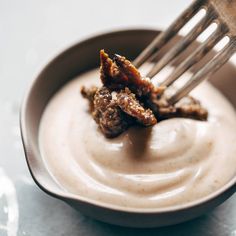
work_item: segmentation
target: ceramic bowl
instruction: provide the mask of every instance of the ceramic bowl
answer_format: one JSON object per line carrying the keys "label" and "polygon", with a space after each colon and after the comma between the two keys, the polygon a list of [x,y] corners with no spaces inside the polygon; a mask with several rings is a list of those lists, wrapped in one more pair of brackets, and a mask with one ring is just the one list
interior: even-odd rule
{"label": "ceramic bowl", "polygon": [[[99,59],[98,54],[100,49],[104,48],[110,53],[118,53],[126,56],[130,59],[134,59],[142,50],[159,32],[155,30],[126,30],[107,33],[87,39],[73,46],[61,53],[55,58],[49,62],[33,82],[28,91],[22,106],[20,119],[22,138],[27,162],[31,175],[38,186],[45,192],[54,197],[62,200],[81,212],[98,220],[118,225],[134,227],[157,227],[180,223],[196,217],[207,212],[223,202],[235,192],[236,186],[236,176],[219,190],[208,196],[193,202],[160,209],[157,208],[140,210],[131,208],[108,204],[66,192],[61,189],[51,176],[45,166],[40,153],[38,142],[38,134],[40,121],[43,112],[50,98],[65,84],[80,74],[84,72],[99,66]],[[232,63],[228,63],[213,76],[212,83],[220,89],[236,108],[236,95],[235,91],[236,85],[236,66]],[[185,57],[195,47],[194,45],[182,55]],[[173,45],[181,37],[177,37],[169,46]],[[168,48],[167,46],[160,54],[160,57]],[[197,70],[199,65],[192,69]]]}

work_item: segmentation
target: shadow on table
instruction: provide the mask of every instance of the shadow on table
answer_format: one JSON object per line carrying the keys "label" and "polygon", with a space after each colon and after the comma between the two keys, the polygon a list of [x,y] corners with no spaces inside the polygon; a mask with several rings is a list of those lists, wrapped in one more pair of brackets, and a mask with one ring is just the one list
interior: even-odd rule
{"label": "shadow on table", "polygon": [[226,236],[236,235],[236,223],[235,214],[229,212],[232,212],[232,207],[233,201],[235,202],[236,198],[234,197],[210,213],[206,215],[200,217],[191,221],[176,225],[167,227],[147,229],[138,229],[121,227],[107,224],[96,221],[90,219],[86,222],[87,226],[87,235],[102,236],[108,236],[106,235],[115,236],[121,235],[124,236],[129,236],[133,235],[138,236],[144,235],[153,236],[167,235],[182,236],[209,236],[207,235],[221,236],[225,235]]}
{"label": "shadow on table", "polygon": [[[166,235],[185,236],[189,235],[193,236],[210,235],[217,235],[213,232],[215,232],[215,227],[216,225],[215,218],[210,216],[205,216],[185,223],[167,227],[147,229],[137,229],[115,226],[99,222],[93,221],[95,222],[90,222],[88,228],[88,235],[100,236],[110,235],[114,236],[118,235],[127,236],[133,235],[138,236],[144,235],[153,236]],[[210,233],[206,234],[206,232],[207,231]],[[224,234],[220,234],[218,235],[222,235]]]}

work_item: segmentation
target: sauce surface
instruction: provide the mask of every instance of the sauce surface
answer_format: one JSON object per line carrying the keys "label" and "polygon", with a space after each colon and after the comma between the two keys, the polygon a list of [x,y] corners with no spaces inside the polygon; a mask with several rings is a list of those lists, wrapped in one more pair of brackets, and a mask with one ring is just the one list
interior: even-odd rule
{"label": "sauce surface", "polygon": [[206,82],[197,87],[191,94],[202,102],[202,105],[208,109],[209,117],[207,122],[198,121],[184,118],[175,118],[163,121],[151,127],[133,127],[114,139],[108,139],[103,136],[89,112],[87,100],[82,97],[79,92],[81,86],[98,84],[99,73],[97,69],[82,75],[65,85],[51,100],[47,106],[42,118],[40,128],[40,152],[49,171],[54,178],[66,191],[102,202],[123,206],[141,208],[166,207],[191,202],[207,195],[217,190],[236,175],[236,114],[234,108],[219,91]]}

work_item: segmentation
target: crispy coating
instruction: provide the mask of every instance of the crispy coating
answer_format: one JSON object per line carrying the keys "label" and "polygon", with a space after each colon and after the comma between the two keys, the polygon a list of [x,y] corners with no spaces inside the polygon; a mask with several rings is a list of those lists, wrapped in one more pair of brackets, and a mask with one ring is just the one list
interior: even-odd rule
{"label": "crispy coating", "polygon": [[118,105],[124,112],[133,117],[141,124],[145,126],[149,126],[153,125],[157,123],[157,121],[153,113],[150,109],[145,109],[136,98],[134,94],[126,87],[125,90],[121,90],[121,91],[117,93],[117,103]]}
{"label": "crispy coating", "polygon": [[118,135],[127,129],[129,125],[130,119],[126,117],[125,112],[124,114],[118,105],[117,105],[116,101],[112,99],[112,96],[110,92],[106,87],[102,87],[101,89],[97,90],[97,91],[94,97],[94,110],[92,113],[94,119],[99,126],[99,127],[106,137],[110,138],[114,137]]}

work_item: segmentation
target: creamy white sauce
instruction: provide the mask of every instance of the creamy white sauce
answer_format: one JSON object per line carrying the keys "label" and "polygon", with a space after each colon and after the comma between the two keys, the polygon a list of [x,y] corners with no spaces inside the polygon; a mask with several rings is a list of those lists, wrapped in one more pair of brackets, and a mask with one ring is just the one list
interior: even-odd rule
{"label": "creamy white sauce", "polygon": [[106,139],[100,131],[88,111],[88,102],[80,95],[79,90],[82,85],[96,84],[99,77],[99,72],[94,70],[80,76],[63,87],[51,100],[47,106],[42,119],[40,129],[40,150],[50,173],[65,190],[75,194],[103,202],[123,206],[142,208],[165,207],[190,202],[207,195],[217,190],[236,175],[236,114],[234,109],[222,94],[206,82],[197,87],[192,93],[209,111],[209,121],[204,122],[181,118],[175,118],[163,121],[150,128],[133,127],[115,139]]}

